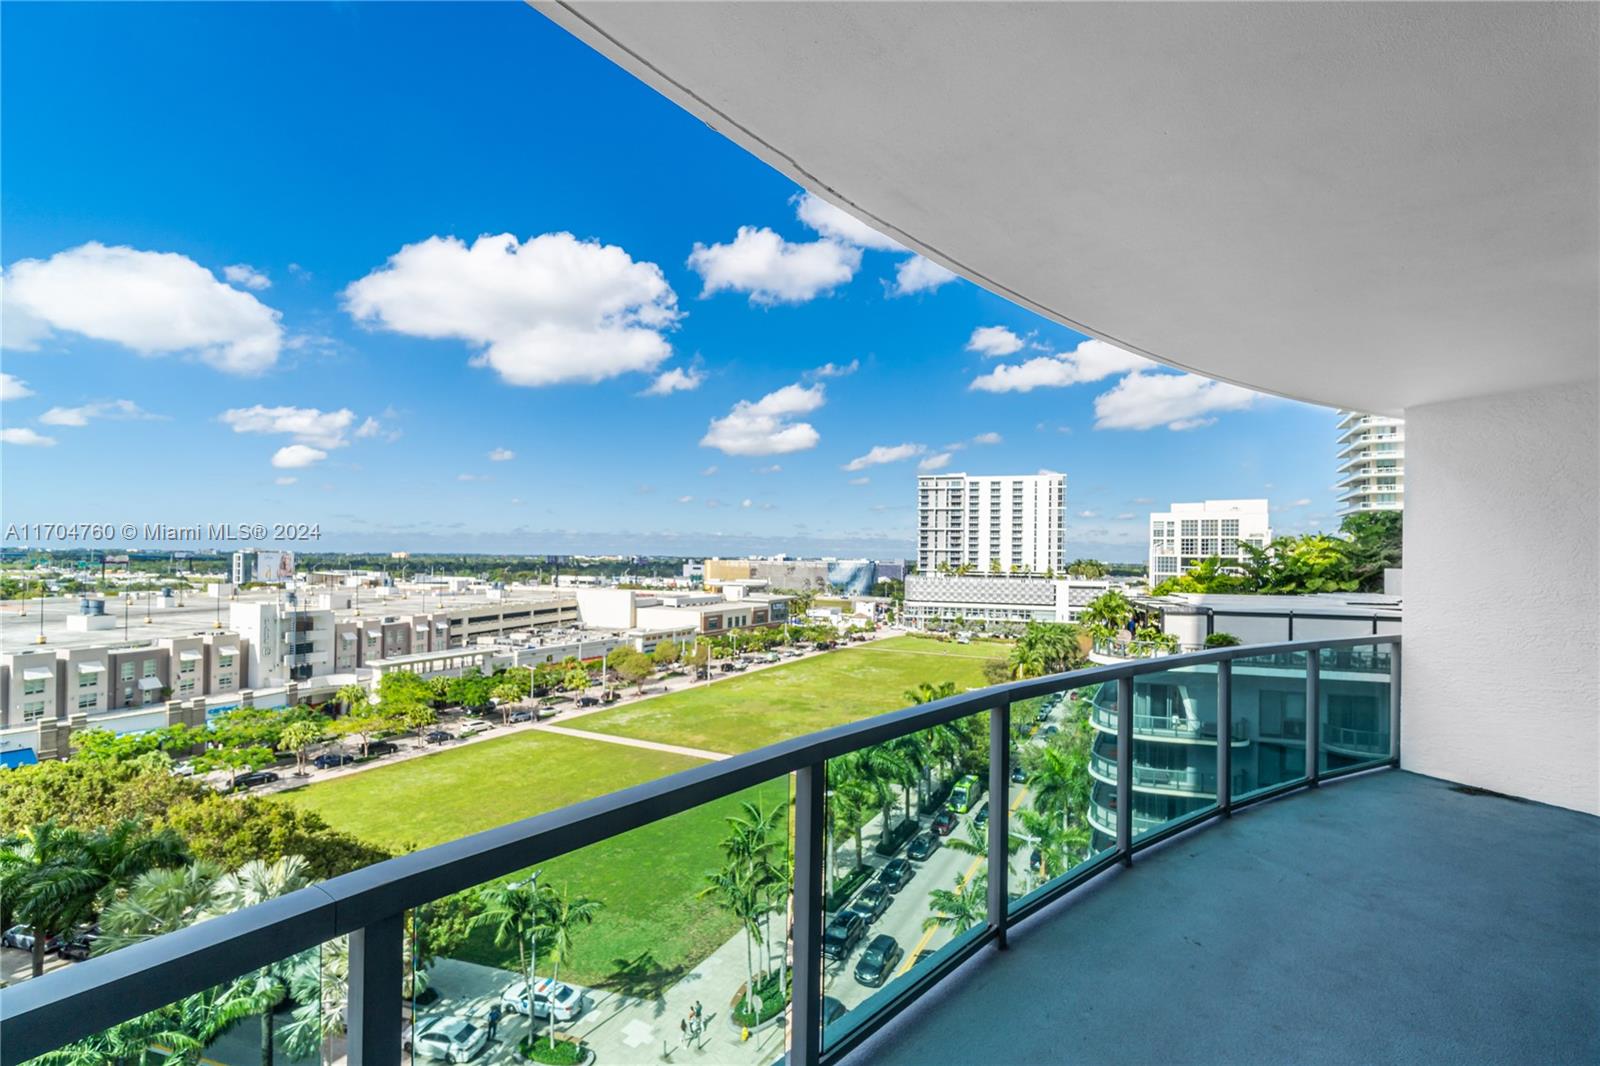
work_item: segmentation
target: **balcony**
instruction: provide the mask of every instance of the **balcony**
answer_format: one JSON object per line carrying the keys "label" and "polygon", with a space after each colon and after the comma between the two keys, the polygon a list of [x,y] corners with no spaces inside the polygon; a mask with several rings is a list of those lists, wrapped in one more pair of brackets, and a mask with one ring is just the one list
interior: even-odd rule
{"label": "balcony", "polygon": [[[1182,716],[1133,714],[1133,736],[1142,739],[1168,739],[1191,740],[1214,744],[1217,736],[1217,726],[1215,722],[1199,720]],[[1096,704],[1091,713],[1091,722],[1095,727],[1113,735],[1117,732],[1117,710]],[[1248,743],[1246,724],[1241,721],[1231,724],[1232,741],[1234,745]]]}

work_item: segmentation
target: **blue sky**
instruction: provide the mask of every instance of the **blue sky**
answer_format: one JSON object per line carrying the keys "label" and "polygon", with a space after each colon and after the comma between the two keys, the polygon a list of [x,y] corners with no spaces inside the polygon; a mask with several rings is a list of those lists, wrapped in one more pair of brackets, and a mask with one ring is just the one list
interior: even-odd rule
{"label": "blue sky", "polygon": [[898,555],[909,550],[918,464],[977,473],[1066,472],[1072,553],[1141,559],[1147,511],[1174,500],[1269,496],[1280,530],[1332,527],[1333,412],[1244,393],[1123,357],[867,235],[517,2],[497,5],[5,5],[2,14],[4,196],[0,224],[5,283],[3,506],[5,522],[316,522],[325,548],[682,552],[770,550]]}

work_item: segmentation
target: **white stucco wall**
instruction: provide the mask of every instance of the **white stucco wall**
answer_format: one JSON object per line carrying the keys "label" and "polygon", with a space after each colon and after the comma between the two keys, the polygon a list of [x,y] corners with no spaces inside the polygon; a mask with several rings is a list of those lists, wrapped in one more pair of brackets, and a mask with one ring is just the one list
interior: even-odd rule
{"label": "white stucco wall", "polygon": [[[1407,408],[1408,440],[1404,559],[1406,573],[1402,764],[1406,769],[1591,813],[1600,812],[1600,575],[1597,571],[1600,471],[1597,388],[1591,383]],[[1493,596],[1484,596],[1484,581],[1492,582]]]}

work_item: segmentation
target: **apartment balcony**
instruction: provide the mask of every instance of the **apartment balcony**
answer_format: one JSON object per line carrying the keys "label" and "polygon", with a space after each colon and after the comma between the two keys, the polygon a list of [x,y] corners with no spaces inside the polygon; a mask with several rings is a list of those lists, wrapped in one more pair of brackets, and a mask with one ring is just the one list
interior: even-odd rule
{"label": "apartment balcony", "polygon": [[[1133,736],[1140,739],[1187,742],[1215,745],[1218,729],[1216,722],[1173,715],[1133,714]],[[1091,711],[1091,724],[1103,732],[1116,735],[1118,728],[1118,710],[1096,704]],[[1249,744],[1245,723],[1241,721],[1231,724],[1232,744],[1236,746]]]}
{"label": "apartment balcony", "polygon": [[[1217,775],[1214,770],[1205,770],[1192,766],[1180,768],[1165,768],[1142,765],[1137,761],[1138,755],[1136,750],[1132,776],[1133,791],[1154,795],[1168,795],[1212,799],[1216,796]],[[1117,782],[1117,762],[1114,751],[1108,755],[1097,751],[1091,754],[1089,769],[1091,777],[1113,788]],[[1247,775],[1236,772],[1232,777],[1234,794],[1242,794],[1246,791]],[[1370,757],[1379,749],[1373,748],[1366,755]]]}

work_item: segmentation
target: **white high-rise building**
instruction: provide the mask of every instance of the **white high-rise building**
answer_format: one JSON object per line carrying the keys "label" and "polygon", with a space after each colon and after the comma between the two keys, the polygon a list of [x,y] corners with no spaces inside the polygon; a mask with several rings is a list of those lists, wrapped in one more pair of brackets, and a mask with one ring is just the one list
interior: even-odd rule
{"label": "white high-rise building", "polygon": [[965,566],[980,572],[1022,572],[1045,573],[1063,569],[1066,559],[1066,475],[1053,473],[1006,476],[972,476],[962,473],[922,475],[918,477],[918,571],[927,575],[943,567],[954,569]]}
{"label": "white high-rise building", "polygon": [[1151,513],[1150,520],[1149,580],[1152,588],[1163,580],[1183,574],[1196,564],[1213,556],[1236,561],[1242,559],[1241,542],[1263,547],[1272,540],[1268,502],[1265,498],[1239,500],[1210,500],[1194,503],[1174,503],[1168,512]]}
{"label": "white high-rise building", "polygon": [[1351,411],[1340,411],[1337,485],[1339,497],[1338,510],[1341,515],[1378,510],[1402,510],[1404,487],[1404,420],[1396,418]]}

